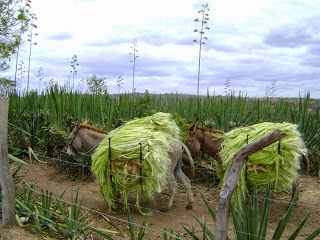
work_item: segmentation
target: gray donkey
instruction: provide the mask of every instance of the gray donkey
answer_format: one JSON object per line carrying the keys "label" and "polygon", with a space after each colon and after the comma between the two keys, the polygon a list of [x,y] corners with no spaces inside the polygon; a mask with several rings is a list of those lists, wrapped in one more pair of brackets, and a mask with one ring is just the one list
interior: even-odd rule
{"label": "gray donkey", "polygon": [[[186,175],[182,171],[180,163],[180,160],[182,156],[182,150],[184,150],[188,158],[190,165],[191,173],[193,177],[194,173],[194,164],[193,159],[190,152],[188,148],[185,144],[178,140],[176,140],[173,147],[173,151],[170,153],[171,165],[168,171],[167,176],[167,180],[170,188],[170,192],[169,199],[167,206],[161,209],[161,211],[168,211],[172,206],[174,197],[176,193],[177,188],[177,184],[174,175],[178,176],[181,181],[185,187],[187,191],[188,198],[188,202],[187,209],[192,209],[192,204],[194,201],[190,181]],[[101,141],[107,137],[107,133],[104,131],[93,126],[87,124],[87,120],[81,124],[77,123],[73,130],[69,136],[69,142],[67,152],[67,154],[71,156],[75,156],[79,150],[83,148],[89,150],[93,150],[99,145]]]}

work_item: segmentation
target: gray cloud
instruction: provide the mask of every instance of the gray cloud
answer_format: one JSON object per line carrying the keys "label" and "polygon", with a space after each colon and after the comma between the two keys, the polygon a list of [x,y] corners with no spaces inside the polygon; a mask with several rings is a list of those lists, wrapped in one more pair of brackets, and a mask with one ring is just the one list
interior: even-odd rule
{"label": "gray cloud", "polygon": [[162,46],[166,44],[170,44],[181,45],[189,46],[193,45],[193,41],[192,36],[191,38],[189,34],[181,34],[183,35],[175,34],[171,34],[164,32],[154,31],[150,31],[150,32],[139,34],[137,37],[138,42],[139,40],[154,46]]}
{"label": "gray cloud", "polygon": [[286,48],[295,48],[300,47],[309,42],[313,39],[313,37],[312,33],[305,28],[301,26],[293,26],[289,25],[287,26],[283,26],[279,28],[270,30],[266,35],[264,39],[264,42],[272,46]]}
{"label": "gray cloud", "polygon": [[214,49],[216,51],[223,52],[227,52],[231,53],[232,52],[236,52],[238,49],[233,46],[225,44],[218,43],[214,43],[210,44],[210,42],[205,44],[208,45],[209,49]]}
{"label": "gray cloud", "polygon": [[286,48],[296,48],[307,45],[319,43],[320,39],[320,28],[318,23],[320,20],[320,15],[316,15],[308,18],[302,19],[298,22],[283,25],[279,27],[270,29],[268,33],[264,37],[263,41],[267,44],[275,47]]}
{"label": "gray cloud", "polygon": [[138,60],[137,65],[137,70],[139,75],[142,76],[146,77],[150,76],[161,77],[169,77],[175,75],[177,75],[181,77],[188,77],[189,74],[187,70],[186,72],[185,66],[183,66],[183,62],[182,61],[172,60],[168,58],[158,58],[144,57],[140,57],[142,58]]}
{"label": "gray cloud", "polygon": [[[208,87],[212,93],[215,89],[217,94],[224,94],[224,84],[228,78],[231,82],[231,89],[237,93],[241,90],[251,96],[264,96],[265,88],[275,81],[277,88],[276,96],[298,96],[299,92],[312,91],[312,97],[318,97],[320,90],[320,29],[320,15],[311,15],[318,14],[312,2],[288,0],[279,5],[270,3],[272,7],[261,10],[260,16],[254,14],[234,19],[226,13],[219,13],[215,18],[214,11],[209,23],[210,29],[206,34],[208,40],[202,49],[200,87],[200,93],[205,94]],[[33,48],[31,71],[33,85],[37,88],[37,69],[43,66],[45,82],[52,78],[62,84],[70,78],[70,61],[74,53],[78,54],[79,64],[76,82],[85,77],[91,77],[93,73],[100,77],[107,77],[107,82],[110,87],[110,92],[116,91],[116,80],[120,74],[124,80],[123,89],[131,91],[132,84],[132,66],[129,46],[135,37],[138,41],[139,58],[136,64],[135,78],[137,91],[143,91],[147,89],[151,92],[156,93],[170,92],[176,89],[181,93],[196,94],[198,60],[197,56],[198,44],[192,40],[200,36],[192,31],[199,26],[193,22],[199,6],[194,3],[194,16],[186,17],[160,17],[150,24],[131,26],[125,24],[112,26],[113,21],[109,22],[112,28],[112,32],[104,32],[102,28],[98,29],[100,38],[93,38],[84,44],[80,38],[76,39],[69,32],[60,32],[47,36],[44,40],[71,40],[63,47],[50,41],[39,42],[38,46]],[[21,55],[21,59],[27,59],[27,50],[25,56]],[[85,32],[73,32],[79,36]],[[226,14],[225,19],[218,16],[222,14]],[[311,17],[306,17],[306,12],[310,13]],[[175,54],[166,51],[173,51],[178,50]],[[281,23],[281,17],[287,24]],[[8,76],[14,76],[11,72]]]}
{"label": "gray cloud", "polygon": [[105,41],[99,41],[87,43],[84,45],[91,47],[105,47],[123,44],[130,44],[135,38],[138,42],[142,42],[155,46],[162,46],[166,44],[187,45],[193,45],[193,43],[192,38],[184,37],[169,36],[164,33],[160,32],[147,32],[149,33],[138,34],[133,38],[128,38],[130,37],[125,38],[121,37],[117,38],[113,37],[112,38]]}
{"label": "gray cloud", "polygon": [[65,32],[60,32],[62,33],[58,33],[50,35],[45,38],[48,40],[55,40],[59,41],[72,39],[73,38],[72,34]]}
{"label": "gray cloud", "polygon": [[260,58],[256,56],[254,56],[250,58],[248,57],[241,58],[236,60],[236,62],[240,64],[251,65],[256,65],[265,64],[269,63],[269,61],[265,59]]}
{"label": "gray cloud", "polygon": [[308,47],[307,52],[308,54],[315,55],[319,55],[320,57],[320,42],[319,40],[319,44],[313,44]]}
{"label": "gray cloud", "polygon": [[310,56],[308,57],[307,57],[303,60],[301,62],[302,66],[303,65],[314,67],[320,67],[320,56]]}
{"label": "gray cloud", "polygon": [[101,55],[83,59],[80,63],[83,68],[83,72],[81,72],[85,75],[89,75],[96,74],[100,76],[107,76],[105,77],[114,76],[118,76],[124,72],[128,69],[130,61],[128,57],[127,56],[106,54],[105,56]]}
{"label": "gray cloud", "polygon": [[132,39],[120,38],[114,39],[116,38],[112,38],[104,41],[98,41],[85,43],[84,45],[90,47],[107,47],[117,45],[128,43],[132,42]]}

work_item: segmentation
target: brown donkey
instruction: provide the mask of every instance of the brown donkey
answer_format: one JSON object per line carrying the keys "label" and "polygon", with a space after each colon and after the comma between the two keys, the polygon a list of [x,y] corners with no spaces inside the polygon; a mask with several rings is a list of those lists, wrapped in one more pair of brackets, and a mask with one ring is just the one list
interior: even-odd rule
{"label": "brown donkey", "polygon": [[186,138],[185,142],[190,151],[192,155],[192,156],[196,156],[200,151],[210,156],[214,159],[220,164],[222,163],[221,156],[220,158],[219,152],[221,147],[221,143],[223,140],[224,133],[222,131],[215,129],[209,129],[202,127],[198,126],[199,122],[198,116],[195,121],[191,127],[189,128],[189,132]]}
{"label": "brown donkey", "polygon": [[[200,151],[210,156],[220,164],[223,162],[219,154],[220,148],[221,148],[221,144],[224,139],[224,134],[222,131],[215,129],[211,129],[200,126],[198,126],[199,122],[198,116],[193,124],[189,129],[189,132],[186,138],[185,142],[190,151],[192,156],[196,156]],[[309,163],[308,154],[299,156],[304,161],[305,165],[305,172],[309,173]]]}
{"label": "brown donkey", "polygon": [[[222,161],[221,157],[219,153],[221,146],[221,144],[224,139],[224,134],[222,131],[214,129],[208,129],[204,127],[198,126],[199,122],[198,116],[193,124],[189,129],[189,132],[186,138],[185,142],[191,153],[194,156],[201,152],[209,155],[221,165]],[[300,156],[305,163],[305,172],[309,173],[309,163],[308,154]],[[296,191],[299,191],[299,179],[292,183],[292,199]],[[186,158],[183,156],[183,160]]]}

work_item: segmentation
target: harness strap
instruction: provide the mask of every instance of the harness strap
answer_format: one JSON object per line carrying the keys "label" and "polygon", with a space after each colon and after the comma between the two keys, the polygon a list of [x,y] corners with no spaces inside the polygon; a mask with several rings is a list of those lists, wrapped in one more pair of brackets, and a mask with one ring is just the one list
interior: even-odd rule
{"label": "harness strap", "polygon": [[74,135],[72,139],[69,140],[69,144],[68,144],[70,148],[71,146],[72,151],[76,154],[78,152],[76,148],[73,146],[73,142],[77,135],[79,130],[80,130],[80,127],[78,126]]}

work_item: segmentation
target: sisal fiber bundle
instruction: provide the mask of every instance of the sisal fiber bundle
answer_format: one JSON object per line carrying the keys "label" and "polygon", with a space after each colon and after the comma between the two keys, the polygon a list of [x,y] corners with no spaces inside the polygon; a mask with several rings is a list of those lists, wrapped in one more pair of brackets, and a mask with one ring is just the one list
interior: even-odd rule
{"label": "sisal fiber bundle", "polygon": [[[162,188],[166,183],[166,175],[171,163],[169,156],[175,139],[179,139],[180,134],[180,130],[172,119],[170,114],[160,112],[150,116],[133,120],[128,122],[124,125],[110,132],[108,136],[100,143],[92,157],[92,171],[96,179],[100,186],[100,192],[102,196],[106,197],[109,207],[114,207],[114,203],[115,193],[119,191],[123,192],[124,202],[127,203],[128,197],[128,193],[133,190],[136,190],[136,204],[139,208],[139,199],[140,195],[147,199],[152,199],[153,192],[160,192]],[[111,139],[111,162],[109,159],[109,139]],[[140,146],[142,151],[142,162],[140,162]]]}
{"label": "sisal fiber bundle", "polygon": [[298,177],[298,170],[300,167],[300,156],[308,153],[300,134],[297,129],[297,125],[289,123],[278,123],[264,122],[247,127],[237,128],[225,134],[225,138],[222,144],[222,148],[219,153],[223,162],[222,166],[218,166],[218,172],[220,179],[224,180],[226,172],[232,161],[236,151],[247,144],[264,136],[273,130],[277,129],[288,135],[279,142],[274,143],[263,149],[251,155],[245,160],[238,184],[245,193],[247,189],[246,183],[261,185],[265,185],[270,181],[274,187],[274,191],[279,190],[284,190],[290,188],[292,184]]}

